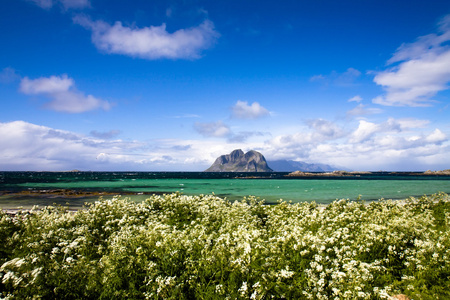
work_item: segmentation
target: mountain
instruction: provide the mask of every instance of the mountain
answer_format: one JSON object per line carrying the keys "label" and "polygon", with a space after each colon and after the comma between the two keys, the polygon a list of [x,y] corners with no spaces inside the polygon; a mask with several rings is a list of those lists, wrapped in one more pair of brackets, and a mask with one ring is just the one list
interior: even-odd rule
{"label": "mountain", "polygon": [[240,149],[232,151],[230,154],[219,156],[212,165],[204,172],[271,172],[273,171],[268,165],[266,160],[262,154],[256,151],[252,150],[245,153]]}
{"label": "mountain", "polygon": [[296,171],[311,172],[327,172],[339,170],[331,166],[324,164],[311,164],[299,161],[285,160],[277,160],[273,161],[268,161],[268,163],[275,172],[292,172]]}

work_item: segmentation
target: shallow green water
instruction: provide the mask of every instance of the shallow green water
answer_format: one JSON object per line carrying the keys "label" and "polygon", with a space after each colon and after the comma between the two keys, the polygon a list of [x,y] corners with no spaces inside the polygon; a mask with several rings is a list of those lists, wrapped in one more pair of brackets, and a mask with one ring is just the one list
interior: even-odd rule
{"label": "shallow green water", "polygon": [[[450,193],[450,178],[438,179],[427,178],[410,180],[387,177],[360,179],[283,179],[278,173],[273,179],[244,179],[228,178],[224,175],[220,176],[188,173],[85,173],[45,173],[15,174],[14,180],[10,178],[11,174],[4,175],[0,184],[1,190],[41,190],[68,189],[113,192],[119,194],[134,193],[139,195],[126,196],[136,201],[140,201],[150,196],[141,194],[180,192],[187,195],[206,194],[214,193],[219,196],[232,200],[240,199],[245,196],[252,195],[256,196],[271,204],[281,199],[294,202],[313,201],[326,204],[338,199],[348,199],[355,200],[360,196],[362,200],[373,201],[381,198],[390,199],[402,199],[412,196],[419,196],[441,192]],[[0,208],[10,208],[19,206],[28,207],[35,205],[50,205],[55,203],[72,207],[79,207],[85,202],[95,201],[99,197],[67,198],[54,195],[34,197],[29,196],[3,195],[0,199]]]}
{"label": "shallow green water", "polygon": [[[328,203],[334,200],[343,198],[355,200],[361,195],[362,200],[377,200],[381,198],[392,198],[397,199],[444,191],[450,192],[450,181],[429,181],[387,180],[294,180],[250,179],[212,179],[208,180],[188,179],[165,179],[155,181],[136,180],[123,190],[134,192],[174,192],[179,191],[185,194],[207,194],[214,193],[219,196],[233,200],[248,195],[254,195],[266,200],[266,202],[275,202],[280,199],[296,202],[303,201],[314,201],[322,203]],[[146,183],[150,186],[145,187]]]}

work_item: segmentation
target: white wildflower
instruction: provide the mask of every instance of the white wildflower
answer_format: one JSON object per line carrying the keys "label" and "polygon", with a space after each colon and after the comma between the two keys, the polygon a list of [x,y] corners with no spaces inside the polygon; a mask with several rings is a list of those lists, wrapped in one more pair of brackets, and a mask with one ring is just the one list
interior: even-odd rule
{"label": "white wildflower", "polygon": [[218,284],[218,286],[217,284],[215,290],[217,294],[222,294],[223,292],[223,286],[222,284]]}
{"label": "white wildflower", "polygon": [[247,286],[247,282],[243,282],[242,286],[240,287],[238,291],[241,295],[243,297],[245,297],[247,293],[248,288]]}

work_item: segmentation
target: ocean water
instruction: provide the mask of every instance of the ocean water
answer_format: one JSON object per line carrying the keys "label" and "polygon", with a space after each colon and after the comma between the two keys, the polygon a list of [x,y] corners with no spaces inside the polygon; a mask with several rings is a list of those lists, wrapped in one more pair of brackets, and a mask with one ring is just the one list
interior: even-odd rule
{"label": "ocean water", "polygon": [[[264,199],[267,204],[275,204],[281,199],[294,202],[314,201],[321,204],[327,204],[337,199],[346,199],[355,200],[359,197],[367,201],[375,201],[381,199],[402,199],[412,196],[416,197],[441,192],[450,193],[450,176],[420,176],[407,173],[373,173],[354,178],[339,177],[321,178],[314,177],[308,178],[286,178],[287,173],[215,173],[193,172],[0,172],[0,208],[30,207],[34,205],[48,205],[59,204],[75,208],[80,207],[86,202],[93,202],[99,198],[98,193],[105,192],[129,197],[135,201],[141,201],[153,194],[162,194],[178,192],[188,195],[209,194],[214,194],[232,201],[251,195]],[[60,190],[69,190],[93,193],[80,196],[67,196],[61,195]],[[113,197],[109,195],[103,198]]]}

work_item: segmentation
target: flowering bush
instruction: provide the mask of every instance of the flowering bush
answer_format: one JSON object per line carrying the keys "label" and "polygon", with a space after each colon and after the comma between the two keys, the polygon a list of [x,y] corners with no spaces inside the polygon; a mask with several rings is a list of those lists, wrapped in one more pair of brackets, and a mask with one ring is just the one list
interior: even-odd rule
{"label": "flowering bush", "polygon": [[0,211],[0,296],[9,299],[275,299],[388,299],[390,295],[403,293],[414,299],[450,299],[450,203],[446,194],[439,194],[418,199],[411,198],[403,202],[382,200],[368,204],[341,200],[324,207],[312,203],[292,204],[280,201],[277,205],[270,206],[251,196],[232,203],[212,195],[189,196],[171,194],[162,196],[153,196],[139,204],[117,197],[107,200],[100,200],[74,213],[58,207],[37,208],[12,215]]}

